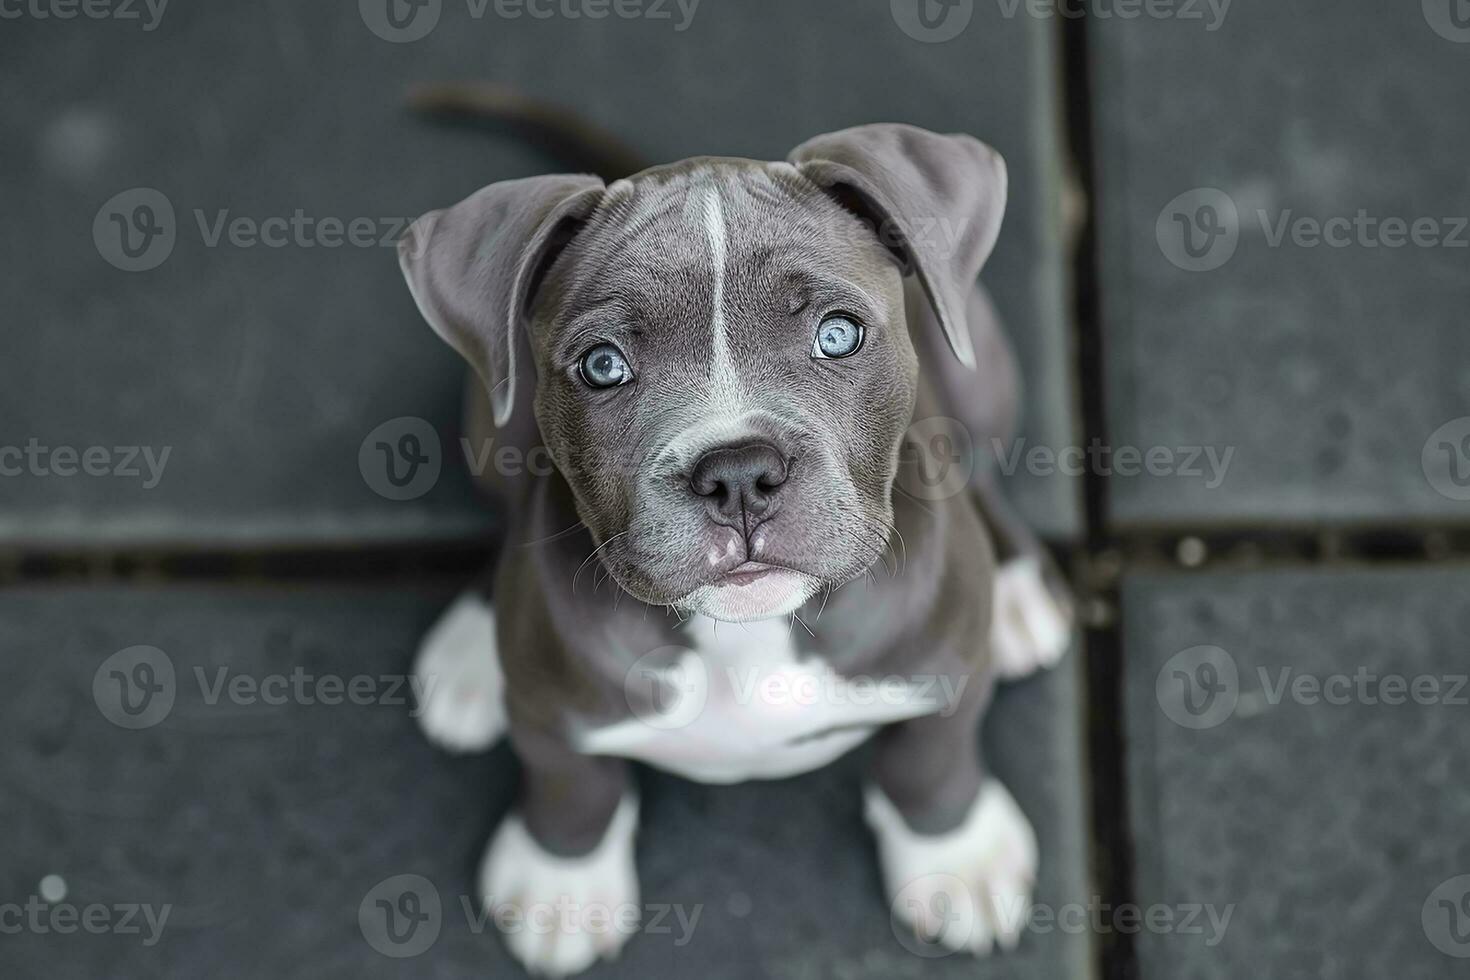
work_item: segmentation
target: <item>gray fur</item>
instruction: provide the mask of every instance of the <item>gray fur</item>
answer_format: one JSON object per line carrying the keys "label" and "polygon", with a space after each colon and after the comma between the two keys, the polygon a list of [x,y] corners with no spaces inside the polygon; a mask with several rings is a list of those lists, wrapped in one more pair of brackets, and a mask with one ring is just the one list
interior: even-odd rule
{"label": "gray fur", "polygon": [[[492,185],[454,207],[419,219],[401,247],[403,268],[427,318],[470,362],[486,386],[472,393],[470,432],[527,454],[544,443],[557,467],[548,475],[486,476],[486,486],[511,507],[511,534],[493,581],[513,743],[526,766],[522,809],[531,832],[552,851],[581,854],[595,844],[626,786],[625,762],[576,754],[568,733],[629,716],[623,676],[643,653],[679,642],[670,610],[750,557],[744,550],[712,564],[703,557],[731,536],[689,489],[690,470],[703,453],[745,439],[776,447],[790,466],[777,509],[765,520],[766,562],[805,572],[816,595],[800,612],[803,646],[823,655],[838,673],[922,673],[969,678],[959,712],[892,725],[879,736],[872,774],[913,828],[936,832],[957,824],[980,784],[981,767],[975,729],[992,687],[987,642],[995,552],[980,514],[965,494],[930,502],[911,499],[894,487],[901,467],[916,465],[902,443],[913,420],[941,414],[966,424],[977,447],[1010,437],[1018,391],[1013,357],[975,277],[994,244],[1005,196],[1005,169],[996,153],[974,139],[881,124],[809,140],[782,164],[708,157],[652,169],[607,187],[592,177],[550,177]],[[809,356],[816,324],[830,309],[860,316],[868,329],[863,349],[852,358],[824,362]],[[636,383],[593,391],[576,374],[581,353],[604,340],[617,343],[634,364]],[[727,243],[721,283],[699,216],[712,194],[719,203]],[[711,352],[723,321],[738,395],[712,384]],[[743,414],[739,432],[700,432],[701,422],[735,403]],[[1007,550],[1038,549],[1025,527],[1009,527]]]}

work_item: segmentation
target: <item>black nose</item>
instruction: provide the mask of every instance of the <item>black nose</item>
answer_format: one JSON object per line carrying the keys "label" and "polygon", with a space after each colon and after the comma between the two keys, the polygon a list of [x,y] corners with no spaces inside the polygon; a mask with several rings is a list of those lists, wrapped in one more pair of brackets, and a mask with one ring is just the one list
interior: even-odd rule
{"label": "black nose", "polygon": [[781,486],[787,480],[787,463],[782,454],[768,444],[754,443],[711,450],[699,458],[691,472],[690,485],[694,493],[709,500],[720,515],[732,518],[744,515],[759,517],[768,511]]}

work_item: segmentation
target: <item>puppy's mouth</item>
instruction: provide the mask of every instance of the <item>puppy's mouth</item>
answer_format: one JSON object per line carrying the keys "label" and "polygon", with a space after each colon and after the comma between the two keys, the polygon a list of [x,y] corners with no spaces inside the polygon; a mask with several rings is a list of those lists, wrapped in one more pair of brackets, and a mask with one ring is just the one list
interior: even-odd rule
{"label": "puppy's mouth", "polygon": [[788,615],[797,611],[821,589],[822,583],[816,576],[787,567],[748,561],[722,574],[710,583],[698,586],[672,604],[678,608],[727,622],[746,622]]}
{"label": "puppy's mouth", "polygon": [[786,570],[757,561],[747,561],[727,572],[721,577],[720,584],[726,584],[737,587],[746,586],[757,582],[773,573]]}

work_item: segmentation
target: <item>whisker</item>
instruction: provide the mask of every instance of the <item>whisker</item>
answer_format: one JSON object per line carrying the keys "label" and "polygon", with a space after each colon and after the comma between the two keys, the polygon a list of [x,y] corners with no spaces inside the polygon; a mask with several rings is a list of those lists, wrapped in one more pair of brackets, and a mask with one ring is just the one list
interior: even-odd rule
{"label": "whisker", "polygon": [[629,533],[629,529],[614,535],[610,537],[601,544],[596,546],[582,562],[574,573],[572,584],[572,590],[574,596],[576,592],[578,579],[583,570],[589,562],[593,561],[598,552],[605,548],[618,538]]}
{"label": "whisker", "polygon": [[810,636],[815,637],[815,633],[811,629],[805,622],[800,619],[799,615],[794,612],[792,613],[794,622],[800,624],[807,631]]}
{"label": "whisker", "polygon": [[548,536],[535,540],[521,543],[517,547],[530,547],[551,542],[572,534],[586,527],[585,522],[580,520],[571,526],[561,531],[556,532]]}
{"label": "whisker", "polygon": [[915,503],[919,508],[932,517],[936,516],[934,511],[928,506],[928,502],[918,497],[901,487],[896,481],[893,485],[893,489]]}

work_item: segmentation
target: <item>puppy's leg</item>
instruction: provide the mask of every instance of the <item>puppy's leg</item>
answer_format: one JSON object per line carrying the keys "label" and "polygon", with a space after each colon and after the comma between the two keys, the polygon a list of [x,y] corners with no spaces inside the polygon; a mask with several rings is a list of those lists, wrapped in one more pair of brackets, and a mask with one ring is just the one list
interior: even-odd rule
{"label": "puppy's leg", "polygon": [[424,637],[415,659],[413,670],[419,724],[431,741],[452,752],[470,752],[490,748],[504,733],[507,725],[503,699],[505,683],[496,647],[496,624],[491,602],[474,586],[456,599]]}
{"label": "puppy's leg", "polygon": [[916,942],[985,955],[997,944],[1003,949],[1014,949],[1028,920],[1038,858],[1037,840],[1029,823],[1005,787],[982,771],[976,728],[983,703],[947,717],[933,716],[893,725],[880,734],[870,784],[865,791],[865,815],[877,838],[881,870],[893,917]]}
{"label": "puppy's leg", "polygon": [[524,765],[523,793],[518,807],[504,818],[484,855],[479,874],[480,895],[486,910],[502,931],[509,950],[533,974],[560,978],[584,970],[600,958],[613,958],[638,927],[641,909],[633,852],[638,809],[623,760],[578,755],[550,738],[516,736],[515,745]]}
{"label": "puppy's leg", "polygon": [[996,545],[999,560],[994,583],[994,600],[990,638],[995,667],[1002,680],[1018,679],[1040,669],[1053,667],[1070,648],[1075,614],[1069,590],[1036,534],[1013,512],[990,473],[978,476],[974,482],[975,498],[980,514]]}
{"label": "puppy's leg", "polygon": [[1033,531],[1012,511],[995,481],[996,461],[1016,435],[1022,387],[1016,358],[993,303],[984,289],[978,286],[969,295],[966,314],[978,368],[972,371],[958,364],[943,346],[941,330],[915,283],[906,295],[914,342],[935,401],[926,411],[955,419],[968,431],[975,455],[971,483],[973,498],[996,547],[1000,563],[995,582],[995,605],[991,638],[996,667],[1002,679],[1015,679],[1056,663],[1070,645],[1073,613],[1069,592]]}

